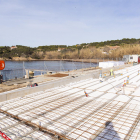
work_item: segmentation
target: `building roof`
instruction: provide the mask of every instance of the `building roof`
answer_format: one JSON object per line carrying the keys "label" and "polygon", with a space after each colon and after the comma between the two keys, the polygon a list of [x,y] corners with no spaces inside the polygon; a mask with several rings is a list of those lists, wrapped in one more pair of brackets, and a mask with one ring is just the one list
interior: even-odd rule
{"label": "building roof", "polygon": [[110,50],[114,50],[120,47],[121,46],[110,46],[110,48],[109,46]]}
{"label": "building roof", "polygon": [[11,46],[10,48],[11,50],[17,48],[16,46]]}

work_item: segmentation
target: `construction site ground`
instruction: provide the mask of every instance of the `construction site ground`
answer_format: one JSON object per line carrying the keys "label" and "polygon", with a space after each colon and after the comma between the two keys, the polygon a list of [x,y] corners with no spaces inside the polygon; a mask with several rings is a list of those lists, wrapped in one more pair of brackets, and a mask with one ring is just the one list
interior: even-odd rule
{"label": "construction site ground", "polygon": [[14,79],[7,81],[6,81],[1,84],[0,85],[0,93],[3,92],[11,90],[20,88],[25,87],[30,84],[35,83],[41,84],[42,83],[50,81],[59,79],[63,77],[68,76],[80,75],[88,72],[91,71],[99,69],[98,67],[94,67],[90,68],[82,69],[77,70],[67,71],[53,74],[33,76],[29,78],[31,79]]}
{"label": "construction site ground", "polygon": [[[0,130],[8,137],[13,140],[29,140],[27,139],[44,140],[65,139],[72,140],[139,140],[140,138],[140,82],[140,65],[135,65],[137,66],[127,67],[114,71],[115,76],[110,77],[106,79],[109,72],[103,73],[103,80],[104,81],[100,82],[99,78],[89,78],[78,81],[72,82],[64,86],[64,85],[45,90],[40,89],[40,91],[32,93],[22,97],[15,98],[11,100],[7,100],[3,102],[0,102]],[[79,71],[79,73],[86,73],[86,71]],[[76,76],[76,72],[70,76]],[[85,97],[85,91],[89,95]],[[1,136],[0,140],[4,140]]]}

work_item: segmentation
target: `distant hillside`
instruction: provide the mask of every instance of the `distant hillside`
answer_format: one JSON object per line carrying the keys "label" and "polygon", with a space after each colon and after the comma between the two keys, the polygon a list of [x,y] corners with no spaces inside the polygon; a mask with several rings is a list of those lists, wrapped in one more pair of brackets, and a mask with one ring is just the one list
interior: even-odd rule
{"label": "distant hillside", "polygon": [[99,58],[113,58],[113,59],[117,58],[121,58],[126,54],[140,54],[139,47],[140,49],[140,39],[130,38],[132,39],[126,38],[125,38],[121,40],[113,40],[101,42],[97,42],[87,43],[78,44],[70,46],[64,45],[50,45],[40,46],[32,48],[27,46],[18,45],[14,46],[1,46],[0,49],[0,58],[12,59],[15,58],[20,60],[19,58],[25,59],[25,60],[30,58],[31,59],[74,59],[80,59]]}
{"label": "distant hillside", "polygon": [[140,39],[130,38],[132,39],[126,38],[124,38],[120,40],[110,40],[102,42],[98,42],[88,43],[89,46],[94,46],[99,47],[108,45],[111,46],[118,46],[126,44],[140,44]]}

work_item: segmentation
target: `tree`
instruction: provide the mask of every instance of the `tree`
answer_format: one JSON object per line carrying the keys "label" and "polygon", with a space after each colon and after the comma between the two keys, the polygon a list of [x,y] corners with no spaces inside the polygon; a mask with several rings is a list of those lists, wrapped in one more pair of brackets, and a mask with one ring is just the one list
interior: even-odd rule
{"label": "tree", "polygon": [[109,53],[110,49],[109,47],[104,47],[103,51]]}

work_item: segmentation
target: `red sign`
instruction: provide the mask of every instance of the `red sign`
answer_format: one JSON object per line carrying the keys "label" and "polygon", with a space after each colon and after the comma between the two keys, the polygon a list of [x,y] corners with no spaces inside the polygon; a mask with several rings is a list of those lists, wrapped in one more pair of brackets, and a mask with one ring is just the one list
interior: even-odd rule
{"label": "red sign", "polygon": [[5,139],[8,140],[12,140],[5,135],[5,134],[0,131],[0,135]]}
{"label": "red sign", "polygon": [[0,60],[0,70],[3,70],[5,67],[5,62],[2,60]]}
{"label": "red sign", "polygon": [[140,63],[140,55],[138,58],[138,63]]}

